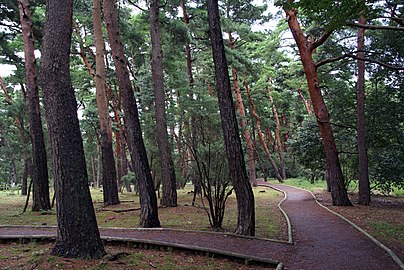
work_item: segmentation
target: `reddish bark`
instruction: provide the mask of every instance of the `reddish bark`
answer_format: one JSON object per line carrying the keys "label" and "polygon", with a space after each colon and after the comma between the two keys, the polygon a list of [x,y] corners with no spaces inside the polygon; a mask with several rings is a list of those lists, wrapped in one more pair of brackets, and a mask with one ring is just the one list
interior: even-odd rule
{"label": "reddish bark", "polygon": [[261,145],[263,148],[266,155],[269,160],[274,171],[275,176],[278,180],[279,182],[283,182],[283,180],[278,168],[266,144],[265,140],[264,135],[261,129],[261,120],[255,109],[255,105],[252,99],[250,90],[247,84],[246,87],[246,91],[249,99],[250,107],[250,112],[252,116],[256,119],[256,126],[258,135]]}
{"label": "reddish bark", "polygon": [[94,42],[96,49],[96,75],[94,77],[96,88],[96,99],[98,110],[98,117],[100,125],[102,161],[102,177],[104,205],[115,205],[120,203],[118,195],[117,177],[113,149],[112,128],[109,116],[108,101],[107,102],[105,79],[105,61],[104,63],[105,47],[102,31],[101,12],[101,0],[92,0],[92,11],[94,35]]}
{"label": "reddish bark", "polygon": [[30,129],[32,152],[32,158],[31,177],[33,184],[33,198],[32,211],[48,210],[51,209],[49,190],[49,186],[47,162],[47,157],[41,117],[39,98],[39,91],[37,77],[34,41],[33,37],[31,15],[29,4],[29,0],[19,0],[18,2],[21,26],[24,44],[24,52],[26,76],[26,80],[28,91],[28,110]]}
{"label": "reddish bark", "polygon": [[[232,74],[233,80],[233,85],[235,90],[236,98],[236,107],[238,108],[241,118],[241,126],[246,144],[247,160],[250,184],[254,187],[257,186],[257,183],[255,167],[254,151],[251,138],[250,133],[247,126],[247,119],[244,106],[240,88],[238,80],[238,74],[236,69],[234,65],[231,65]],[[232,36],[230,32],[228,32],[229,42],[229,46],[231,50],[234,50],[234,41]],[[244,77],[244,84],[247,84],[246,74]]]}
{"label": "reddish bark", "polygon": [[330,122],[330,118],[320,89],[318,76],[315,63],[312,57],[313,50],[325,42],[325,41],[331,34],[331,32],[327,32],[316,41],[309,41],[303,33],[296,16],[297,10],[293,8],[289,9],[285,9],[288,23],[290,29],[298,47],[301,59],[304,69],[314,112],[317,119],[327,163],[327,168],[329,172],[333,205],[344,206],[352,205],[348,197],[340,164],[334,137]]}

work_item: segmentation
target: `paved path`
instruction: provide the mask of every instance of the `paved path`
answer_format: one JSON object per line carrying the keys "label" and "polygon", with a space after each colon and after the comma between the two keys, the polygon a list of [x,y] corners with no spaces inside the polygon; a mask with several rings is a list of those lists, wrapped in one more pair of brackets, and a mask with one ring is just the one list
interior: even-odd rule
{"label": "paved path", "polygon": [[[274,187],[287,192],[287,199],[282,203],[282,207],[287,213],[290,218],[293,230],[293,239],[296,244],[289,249],[287,254],[276,259],[283,261],[287,269],[354,269],[362,269],[367,270],[376,269],[401,269],[386,252],[365,236],[345,221],[329,212],[317,204],[313,197],[309,192],[299,189],[283,185],[272,184]],[[262,186],[268,184],[261,182]]]}
{"label": "paved path", "polygon": [[[150,230],[128,229],[100,229],[101,236],[105,238],[118,238],[131,239],[142,242],[155,242],[185,246],[190,246],[201,249],[210,249],[219,250],[230,253],[237,253],[264,259],[284,262],[285,269],[329,270],[352,269],[358,270],[387,269],[391,270],[400,269],[387,253],[347,223],[319,206],[308,192],[282,185],[272,185],[287,193],[287,200],[283,202],[282,206],[289,216],[292,224],[294,245],[274,242],[262,239],[246,238],[214,233],[181,231],[160,229]],[[0,238],[9,235],[41,235],[56,236],[56,227],[48,227],[0,226]],[[264,181],[259,184],[269,186]]]}

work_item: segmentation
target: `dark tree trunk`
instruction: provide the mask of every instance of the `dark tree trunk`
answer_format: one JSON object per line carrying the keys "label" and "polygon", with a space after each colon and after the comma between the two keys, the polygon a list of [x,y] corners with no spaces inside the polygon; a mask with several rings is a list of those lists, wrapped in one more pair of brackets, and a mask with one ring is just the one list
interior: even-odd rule
{"label": "dark tree trunk", "polygon": [[115,205],[120,203],[118,195],[117,177],[113,150],[112,133],[112,128],[109,116],[108,103],[106,94],[105,73],[105,68],[104,59],[105,49],[102,31],[101,14],[101,0],[92,0],[93,6],[92,11],[94,34],[94,41],[96,49],[96,74],[95,78],[96,92],[96,99],[98,110],[98,115],[100,126],[102,161],[102,173],[103,193],[104,205]]}
{"label": "dark tree trunk", "polygon": [[210,35],[216,76],[216,89],[218,97],[222,126],[228,161],[230,175],[237,198],[238,215],[238,219],[236,231],[237,234],[255,236],[255,218],[254,197],[251,186],[249,182],[242,151],[241,141],[234,107],[228,72],[228,66],[225,53],[219,15],[218,0],[207,0]]}
{"label": "dark tree trunk", "polygon": [[77,104],[71,82],[69,64],[72,28],[73,0],[48,0],[46,7],[46,18],[42,54],[41,68],[46,116],[52,148],[53,172],[55,183],[57,209],[58,233],[56,243],[51,253],[58,256],[77,258],[101,258],[106,254],[100,237],[88,183],[88,178],[81,134],[77,114]]}
{"label": "dark tree trunk", "polygon": [[124,53],[119,31],[117,15],[116,11],[115,0],[104,0],[104,17],[108,34],[110,45],[112,51],[116,73],[124,107],[124,118],[127,136],[127,142],[130,151],[134,170],[139,188],[141,209],[141,218],[140,225],[143,227],[159,227],[160,223],[158,216],[157,200],[154,188],[153,180],[151,174],[146,151],[142,136],[138,110],[131,83],[127,66],[127,62]]}
{"label": "dark tree trunk", "polygon": [[[365,60],[358,60],[358,70],[357,93],[357,137],[359,160],[359,198],[358,203],[362,205],[369,205],[371,199],[370,196],[370,188],[368,172],[368,159],[366,145],[366,134],[365,111]],[[357,36],[357,48],[358,52],[357,56],[361,59],[365,58],[364,49],[365,51],[365,46],[364,41],[365,37],[364,35],[365,29],[359,28]],[[362,15],[359,20],[359,24],[365,24],[366,22],[365,18]]]}
{"label": "dark tree trunk", "polygon": [[173,160],[171,150],[171,145],[169,141],[167,127],[166,113],[164,84],[163,63],[163,57],[160,38],[159,13],[160,0],[151,0],[149,9],[150,15],[150,30],[152,49],[152,59],[151,63],[152,69],[152,77],[154,93],[157,143],[159,151],[159,155],[161,167],[161,174],[163,195],[161,205],[168,207],[173,207],[177,206],[176,178]]}
{"label": "dark tree trunk", "polygon": [[31,172],[31,163],[32,163],[30,158],[28,158],[24,160],[24,169],[22,177],[22,189],[21,194],[23,195],[27,195],[27,188],[28,176],[30,176]]}
{"label": "dark tree trunk", "polygon": [[32,163],[31,179],[33,182],[33,198],[32,211],[47,210],[51,209],[49,193],[49,187],[47,163],[47,158],[40,111],[38,83],[37,81],[36,62],[34,52],[35,49],[34,44],[32,29],[31,13],[29,7],[29,0],[19,0],[18,4],[24,44],[25,64],[28,93],[28,109],[32,148]]}
{"label": "dark tree trunk", "polygon": [[315,63],[312,57],[313,50],[318,47],[320,43],[325,41],[327,35],[323,36],[319,43],[309,42],[302,31],[296,17],[297,10],[293,9],[289,10],[285,10],[288,20],[288,24],[298,47],[301,59],[304,69],[314,112],[316,117],[322,139],[322,142],[326,158],[327,168],[330,178],[331,193],[333,205],[342,206],[350,206],[352,205],[348,197],[340,164],[334,137],[330,122],[330,117],[321,92]]}

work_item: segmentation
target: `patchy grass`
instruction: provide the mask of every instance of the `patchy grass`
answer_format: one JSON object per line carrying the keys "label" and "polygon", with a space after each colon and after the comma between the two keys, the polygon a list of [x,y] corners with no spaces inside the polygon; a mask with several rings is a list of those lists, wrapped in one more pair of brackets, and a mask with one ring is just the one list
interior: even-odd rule
{"label": "patchy grass", "polygon": [[[0,244],[0,269],[92,269],[96,270],[123,269],[185,269],[192,269],[196,270],[213,269],[227,270],[238,269],[244,270],[262,268],[258,266],[246,266],[240,263],[219,258],[212,259],[207,257],[196,255],[186,252],[162,252],[154,250],[142,250],[120,246],[106,246],[107,256],[98,260],[85,260],[61,258],[49,255],[50,251],[53,247],[53,243],[32,243],[26,244],[11,243],[7,244]],[[113,260],[111,255],[115,255],[120,253],[122,255]]]}
{"label": "patchy grass", "polygon": [[[178,207],[171,208],[163,207],[159,207],[159,216],[162,226],[168,228],[178,228],[182,229],[211,231],[213,230],[210,226],[207,213],[203,207],[203,200],[198,196],[196,201],[196,205],[192,207],[193,189],[191,185],[187,185],[184,189],[178,190]],[[282,195],[278,192],[266,187],[258,187],[254,189],[256,212],[256,232],[257,236],[282,240],[288,239],[284,219],[282,215],[277,208],[278,202],[282,199]],[[118,205],[103,207],[102,190],[96,189],[91,189],[92,198],[94,203],[98,225],[101,227],[116,227],[131,228],[138,227],[140,215],[138,208],[140,208],[138,195],[131,193],[126,193],[120,194],[121,204]],[[29,207],[26,213],[21,213],[27,197],[19,195],[7,195],[7,192],[0,192],[0,225],[56,225],[56,210],[41,212],[31,212]],[[237,217],[237,206],[234,192],[227,200],[222,232],[232,232],[236,229]],[[132,211],[118,213],[113,211],[127,210],[132,208]]]}

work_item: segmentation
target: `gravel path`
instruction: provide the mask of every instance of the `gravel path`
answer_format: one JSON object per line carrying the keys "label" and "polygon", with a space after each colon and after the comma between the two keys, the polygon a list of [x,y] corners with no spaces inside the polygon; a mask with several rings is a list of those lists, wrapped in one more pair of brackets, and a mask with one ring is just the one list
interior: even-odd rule
{"label": "gravel path", "polygon": [[[140,229],[114,229],[100,228],[101,237],[108,238],[121,238],[132,239],[142,242],[149,242],[153,241],[181,246],[189,246],[197,248],[219,250],[230,253],[237,253],[264,259],[284,262],[285,269],[329,270],[352,269],[360,270],[385,269],[393,270],[400,268],[386,252],[346,222],[325,210],[317,204],[311,194],[305,191],[287,186],[270,184],[287,193],[287,199],[282,203],[282,207],[289,216],[292,224],[294,245],[275,242],[263,239],[239,237],[232,235],[215,233],[161,229],[144,230]],[[12,235],[44,235],[56,237],[56,227],[0,226],[0,238]],[[271,186],[264,182],[260,182],[259,185]]]}

